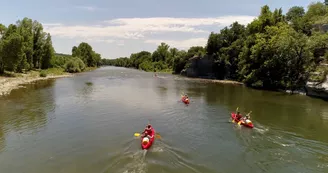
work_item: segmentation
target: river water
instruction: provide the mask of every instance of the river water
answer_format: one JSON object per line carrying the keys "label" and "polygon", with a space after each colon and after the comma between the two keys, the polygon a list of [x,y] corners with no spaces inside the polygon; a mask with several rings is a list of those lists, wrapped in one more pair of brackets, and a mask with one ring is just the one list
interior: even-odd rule
{"label": "river water", "polygon": [[[328,105],[325,101],[304,96],[255,90],[240,86],[199,82],[167,74],[163,74],[156,78],[152,74],[135,70],[115,67],[104,67],[91,72],[81,73],[74,77],[36,82],[13,91],[9,96],[0,97],[0,173],[193,173],[260,173],[264,172],[277,173],[296,173],[328,172]],[[157,139],[149,151],[141,151],[140,140],[132,135],[143,130],[149,120],[157,132],[161,135],[161,139]],[[237,108],[243,113],[253,110],[251,117],[256,128],[250,129],[231,123],[229,114]],[[182,93],[187,93],[191,100],[189,107],[179,101]]]}

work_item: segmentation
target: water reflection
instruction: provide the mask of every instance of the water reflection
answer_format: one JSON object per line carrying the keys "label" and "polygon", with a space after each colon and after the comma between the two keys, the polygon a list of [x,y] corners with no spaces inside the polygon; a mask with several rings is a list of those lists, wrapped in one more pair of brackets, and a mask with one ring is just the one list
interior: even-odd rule
{"label": "water reflection", "polygon": [[164,79],[158,78],[159,79],[154,78],[156,79],[155,82],[155,87],[156,85],[155,89],[157,90],[156,94],[157,92],[161,98],[163,98],[168,96],[167,91],[168,93],[168,81]]}
{"label": "water reflection", "polygon": [[45,126],[49,120],[47,116],[48,113],[54,111],[55,108],[53,90],[54,80],[46,80],[44,81],[39,81],[32,84],[24,85],[23,88],[18,89],[11,92],[11,94],[0,98],[0,151],[4,148],[5,142],[5,135],[11,131],[20,133],[33,132]]}

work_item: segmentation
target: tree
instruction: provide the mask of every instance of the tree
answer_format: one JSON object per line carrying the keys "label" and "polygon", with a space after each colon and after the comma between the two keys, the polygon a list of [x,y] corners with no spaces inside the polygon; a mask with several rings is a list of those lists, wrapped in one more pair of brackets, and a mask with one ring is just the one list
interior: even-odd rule
{"label": "tree", "polygon": [[88,68],[89,67],[96,67],[99,63],[100,65],[100,58],[101,60],[100,54],[97,54],[89,44],[85,42],[81,42],[78,47],[74,46],[72,49],[72,55],[77,57],[81,58]]}
{"label": "tree", "polygon": [[[5,68],[10,71],[16,71],[14,72],[21,71],[19,64],[22,60],[24,54],[23,49],[23,37],[21,36],[16,32],[9,35],[3,40],[2,51],[2,60],[3,58]],[[15,27],[12,25],[8,28],[11,29]]]}
{"label": "tree", "polygon": [[170,55],[169,49],[170,47],[169,45],[165,43],[161,43],[154,52],[153,51],[152,58],[153,62],[164,61],[166,61],[167,57],[168,59]]}
{"label": "tree", "polygon": [[73,57],[77,57],[80,53],[78,52],[78,48],[75,46],[73,46],[72,51],[72,55]]}
{"label": "tree", "polygon": [[36,68],[40,68],[41,66],[41,59],[43,55],[43,47],[45,40],[45,33],[43,32],[43,28],[42,24],[37,21],[34,21],[32,25],[33,41],[33,67]]}
{"label": "tree", "polygon": [[2,49],[3,43],[3,39],[2,39],[4,34],[5,34],[7,28],[2,24],[0,24],[0,74],[3,74],[4,72],[4,63],[3,59],[2,55],[3,57]]}
{"label": "tree", "polygon": [[51,65],[51,60],[54,55],[54,48],[53,48],[50,34],[48,32],[44,47],[43,48],[43,55],[41,63],[41,67],[42,69],[46,69],[50,67]]}
{"label": "tree", "polygon": [[29,69],[33,67],[33,43],[32,20],[28,18],[24,18],[22,21],[20,20],[17,21],[17,27],[18,33],[22,36],[23,40],[23,44],[24,58],[22,59],[21,68],[25,68]]}

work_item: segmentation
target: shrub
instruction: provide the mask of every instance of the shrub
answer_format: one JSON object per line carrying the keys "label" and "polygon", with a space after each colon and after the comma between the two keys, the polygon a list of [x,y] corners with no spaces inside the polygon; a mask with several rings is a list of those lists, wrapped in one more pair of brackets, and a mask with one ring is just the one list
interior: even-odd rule
{"label": "shrub", "polygon": [[41,71],[40,73],[40,77],[47,77],[47,73],[45,71]]}
{"label": "shrub", "polygon": [[85,65],[83,61],[79,58],[72,58],[72,59],[68,61],[65,65],[65,71],[71,73],[76,73],[81,72],[85,69]]}

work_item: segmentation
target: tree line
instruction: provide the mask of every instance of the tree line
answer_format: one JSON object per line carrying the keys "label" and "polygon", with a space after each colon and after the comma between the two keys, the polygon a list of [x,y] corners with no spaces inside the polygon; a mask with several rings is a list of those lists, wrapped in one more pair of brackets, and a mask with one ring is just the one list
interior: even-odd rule
{"label": "tree line", "polygon": [[[173,70],[173,73],[179,74],[190,65],[190,58],[195,56],[202,57],[208,56],[214,59],[213,67],[216,79],[229,79],[244,82],[247,86],[271,89],[289,89],[293,90],[298,89],[304,86],[308,80],[319,81],[324,79],[327,72],[326,68],[321,68],[320,64],[326,63],[328,55],[328,36],[327,32],[328,28],[326,24],[328,21],[328,7],[322,3],[318,2],[309,4],[307,12],[303,7],[295,6],[291,8],[284,15],[281,8],[271,11],[267,5],[262,7],[260,15],[246,26],[242,25],[237,22],[232,23],[230,26],[222,29],[218,33],[210,32],[206,46],[195,46],[186,51],[173,48],[165,43],[161,43],[153,53],[145,51],[131,54],[130,58],[124,57],[113,59],[103,59],[102,64],[110,65],[128,67],[149,71]],[[313,72],[321,70],[321,77],[313,76]]]}
{"label": "tree line", "polygon": [[42,24],[29,18],[25,18],[22,20],[18,20],[15,24],[11,24],[7,27],[0,23],[0,74],[4,74],[6,72],[16,72],[21,73],[37,69],[60,68],[68,72],[81,72],[87,67],[96,67],[100,65],[101,59],[100,54],[94,52],[89,44],[83,42],[78,47],[74,46],[72,49],[72,55],[56,54],[52,44],[51,34],[44,32]]}

